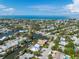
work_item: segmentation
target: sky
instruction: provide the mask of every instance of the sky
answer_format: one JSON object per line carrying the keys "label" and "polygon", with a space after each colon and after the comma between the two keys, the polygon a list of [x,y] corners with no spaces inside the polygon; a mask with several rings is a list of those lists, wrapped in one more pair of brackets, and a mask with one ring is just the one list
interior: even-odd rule
{"label": "sky", "polygon": [[79,13],[79,0],[0,0],[0,15],[51,15],[49,16],[56,15],[78,15]]}

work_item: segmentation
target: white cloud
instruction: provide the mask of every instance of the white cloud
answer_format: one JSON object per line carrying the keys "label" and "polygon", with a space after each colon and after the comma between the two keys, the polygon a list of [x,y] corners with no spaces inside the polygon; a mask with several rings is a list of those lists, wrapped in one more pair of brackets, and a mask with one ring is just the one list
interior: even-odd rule
{"label": "white cloud", "polygon": [[13,8],[8,7],[4,5],[0,4],[0,15],[10,15],[14,13],[15,9]]}
{"label": "white cloud", "polygon": [[0,9],[6,8],[6,6],[2,5],[0,5]]}
{"label": "white cloud", "polygon": [[70,12],[79,13],[79,0],[71,0],[74,2],[71,4],[66,5],[66,7]]}
{"label": "white cloud", "polygon": [[[61,7],[55,7],[51,5],[33,5],[33,6],[27,6],[26,8],[28,9],[29,13],[32,11],[32,12],[38,12],[36,14],[44,14],[44,15],[63,15],[63,14],[66,15],[66,14],[69,14],[69,12],[68,9],[64,8],[62,5]],[[34,14],[35,14],[35,13]]]}
{"label": "white cloud", "polygon": [[42,12],[47,11],[51,11],[49,12],[53,11],[54,7],[53,7],[49,5],[36,5],[38,6],[34,5],[36,6],[29,6],[29,8],[40,11],[44,11]]}
{"label": "white cloud", "polygon": [[14,8],[5,8],[7,9],[3,9],[3,11],[14,11]]}

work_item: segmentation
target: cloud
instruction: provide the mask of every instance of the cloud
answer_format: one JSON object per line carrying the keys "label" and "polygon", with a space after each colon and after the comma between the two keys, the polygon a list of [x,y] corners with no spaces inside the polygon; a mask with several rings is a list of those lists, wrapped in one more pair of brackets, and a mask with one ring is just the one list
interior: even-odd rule
{"label": "cloud", "polygon": [[0,5],[0,9],[6,8],[6,6],[2,5]]}
{"label": "cloud", "polygon": [[48,5],[37,5],[33,6],[29,6],[29,8],[35,10],[40,11],[44,11],[42,12],[47,11],[52,11],[54,8],[52,6]]}
{"label": "cloud", "polygon": [[[68,9],[63,6],[59,7],[51,5],[31,5],[33,6],[28,6],[27,8],[28,10],[34,12],[35,11],[36,12],[39,14],[42,14],[47,15],[45,14],[50,15],[64,15],[69,14],[69,13]],[[36,13],[34,13],[34,14],[35,14]]]}
{"label": "cloud", "polygon": [[8,7],[4,5],[0,4],[0,15],[10,15],[14,13],[15,9],[13,8]]}
{"label": "cloud", "polygon": [[55,13],[66,12],[66,10],[63,6],[59,7],[54,6],[50,5],[35,5],[27,7],[27,9],[33,11],[44,12]]}
{"label": "cloud", "polygon": [[79,0],[71,0],[74,2],[71,4],[66,5],[66,8],[71,12],[75,13],[79,13]]}

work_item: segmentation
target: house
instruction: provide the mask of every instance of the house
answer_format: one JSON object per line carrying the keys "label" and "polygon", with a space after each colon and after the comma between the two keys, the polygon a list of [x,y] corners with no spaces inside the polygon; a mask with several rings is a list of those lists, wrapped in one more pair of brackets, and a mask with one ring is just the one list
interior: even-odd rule
{"label": "house", "polygon": [[79,39],[75,36],[74,36],[70,39],[74,40],[74,44],[79,45]]}
{"label": "house", "polygon": [[74,36],[71,38],[74,42],[74,44],[79,45],[79,38],[78,38],[75,36]]}
{"label": "house", "polygon": [[1,54],[2,50],[0,47],[0,52]]}
{"label": "house", "polygon": [[69,55],[65,55],[65,58],[63,59],[71,59]]}
{"label": "house", "polygon": [[63,52],[65,48],[63,47],[67,44],[69,43],[65,41],[65,38],[61,37],[60,40],[59,44],[61,45],[59,46],[62,50]]}
{"label": "house", "polygon": [[[18,45],[18,41],[16,40],[12,40],[10,41],[9,41],[2,45],[0,45],[0,54],[6,53],[6,50],[7,52],[9,48],[13,48],[15,48],[13,47]],[[12,49],[12,50],[13,50],[14,49]]]}
{"label": "house", "polygon": [[39,44],[35,44],[31,49],[32,51],[36,51],[40,50],[40,45]]}
{"label": "house", "polygon": [[69,59],[72,58],[68,55],[64,55],[66,54],[56,51],[52,51],[52,55],[53,59]]}
{"label": "house", "polygon": [[0,52],[0,55],[2,55],[6,54],[6,52]]}
{"label": "house", "polygon": [[32,54],[26,53],[22,55],[18,58],[21,59],[29,59],[33,57],[35,55]]}
{"label": "house", "polygon": [[72,40],[74,41],[78,39],[76,36],[71,37]]}
{"label": "house", "polygon": [[79,39],[76,39],[74,42],[74,44],[79,45]]}
{"label": "house", "polygon": [[6,36],[2,36],[4,37],[0,38],[0,41],[2,41],[6,39]]}
{"label": "house", "polygon": [[61,37],[60,40],[59,44],[63,46],[64,46],[68,43],[65,41],[65,38]]}
{"label": "house", "polygon": [[5,43],[5,47],[6,45],[9,49],[10,48],[14,46],[18,45],[18,40],[11,40],[13,41],[7,41],[9,42]]}
{"label": "house", "polygon": [[54,26],[52,25],[48,25],[47,28],[47,30],[53,30],[54,28]]}
{"label": "house", "polygon": [[38,34],[40,34],[44,36],[45,34],[45,32],[39,31],[35,32]]}
{"label": "house", "polygon": [[64,59],[65,57],[66,56],[62,53],[57,51],[52,51],[52,55],[53,59]]}
{"label": "house", "polygon": [[20,33],[24,32],[28,32],[28,30],[19,30],[19,32],[22,32]]}
{"label": "house", "polygon": [[41,46],[42,46],[47,43],[47,40],[38,40],[38,44]]}
{"label": "house", "polygon": [[4,51],[8,48],[5,46],[1,45],[0,48],[0,55],[4,55],[6,52]]}

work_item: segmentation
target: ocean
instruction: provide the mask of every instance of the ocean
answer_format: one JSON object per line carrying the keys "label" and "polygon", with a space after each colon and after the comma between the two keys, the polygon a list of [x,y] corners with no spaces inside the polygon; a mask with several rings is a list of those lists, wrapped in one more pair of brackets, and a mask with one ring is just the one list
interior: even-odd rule
{"label": "ocean", "polygon": [[65,19],[69,19],[69,17],[65,16],[32,16],[20,15],[14,15],[10,16],[0,16],[0,19],[30,19],[35,20],[33,19],[37,20],[41,19],[46,20],[53,20],[62,19],[60,20]]}

